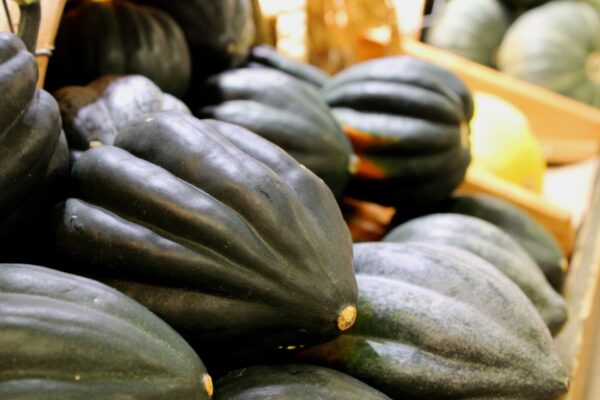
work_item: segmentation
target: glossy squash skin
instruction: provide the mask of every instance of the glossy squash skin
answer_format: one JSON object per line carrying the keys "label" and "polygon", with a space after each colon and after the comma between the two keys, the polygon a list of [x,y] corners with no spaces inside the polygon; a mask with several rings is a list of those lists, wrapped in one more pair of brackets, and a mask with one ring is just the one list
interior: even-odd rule
{"label": "glossy squash skin", "polygon": [[141,305],[115,290],[95,281],[42,267],[20,264],[0,264],[0,373],[0,399],[38,399],[57,400],[129,398],[155,400],[176,398],[194,400],[208,399],[212,393],[212,382],[202,362],[187,343],[171,328]]}
{"label": "glossy squash skin", "polygon": [[309,84],[318,89],[324,86],[330,79],[329,73],[315,66],[295,61],[281,54],[273,47],[266,45],[259,46],[254,46],[251,50],[249,60],[247,66],[253,68],[259,68],[263,67],[272,68],[288,74]]}
{"label": "glossy squash skin", "polygon": [[56,40],[56,48],[49,66],[46,87],[53,91],[68,85],[84,85],[102,76],[113,74],[117,75],[136,74],[144,75],[158,85],[162,90],[179,97],[183,96],[188,89],[191,77],[191,68],[190,53],[183,33],[174,20],[167,14],[155,8],[140,6],[128,1],[102,1],[84,0],[67,10],[62,18]]}
{"label": "glossy squash skin", "polygon": [[477,218],[458,214],[447,213],[443,214],[434,214],[414,219],[397,227],[387,234],[383,241],[395,243],[422,242],[445,245],[456,247],[472,253],[487,261],[515,283],[531,301],[554,336],[566,322],[567,316],[566,304],[559,294],[551,287],[540,268],[530,256],[520,247],[518,243],[505,233],[490,223]]}
{"label": "glossy squash skin", "polygon": [[510,203],[498,198],[487,195],[470,195],[468,196],[456,196],[450,199],[443,209],[446,212],[465,214],[485,220],[493,224],[507,233],[534,259],[544,273],[548,281],[557,291],[561,291],[564,283],[568,262],[564,253],[556,240],[543,226],[524,211]]}
{"label": "glossy squash skin", "polygon": [[359,288],[359,317],[352,331],[326,344],[305,350],[300,356],[305,360],[334,368],[353,376],[396,399],[514,399],[557,400],[568,388],[568,378],[555,351],[547,328],[529,301],[516,286],[485,261],[459,249],[423,244],[368,243],[356,245],[354,262]]}
{"label": "glossy squash skin", "polygon": [[354,378],[334,370],[317,366],[296,364],[286,364],[284,365],[262,366],[250,367],[231,372],[217,381],[216,386],[215,400],[262,400],[266,399],[289,400],[319,400],[323,399],[334,400],[389,400],[389,397]]}
{"label": "glossy squash skin", "polygon": [[97,276],[146,306],[166,321],[197,347],[205,362],[236,364],[247,356],[251,358],[328,340],[350,327],[356,317],[356,285],[352,268],[351,240],[334,197],[322,181],[274,145],[245,129],[218,121],[201,121],[182,113],[161,111],[132,121],[120,131],[113,146],[104,146],[83,152],[72,168],[72,178],[78,189],[78,198],[71,198],[58,207],[55,217],[53,244],[62,258],[77,273]]}
{"label": "glossy squash skin", "polygon": [[[225,70],[242,66],[247,61],[251,48],[255,41],[256,31],[253,18],[252,1],[248,0],[190,0],[182,1],[160,0],[135,0],[141,3],[162,9],[174,19],[184,32],[192,56],[193,80],[192,87],[197,88],[206,77]],[[189,96],[194,97],[196,93],[192,92]]]}
{"label": "glossy squash skin", "polygon": [[507,32],[499,51],[499,68],[507,73],[595,107],[600,107],[600,15],[586,2],[555,1],[529,11],[519,17]]}
{"label": "glossy squash skin", "polygon": [[511,22],[511,18],[508,11],[500,0],[452,0],[446,6],[441,14],[434,20],[433,25],[429,28],[426,41],[434,46],[444,49],[478,63],[494,67],[496,63],[496,54],[503,37]]}
{"label": "glossy squash skin", "polygon": [[54,96],[58,102],[64,127],[70,147],[79,150],[89,149],[91,141],[97,144],[112,144],[119,130],[130,120],[143,115],[155,112],[172,110],[190,113],[186,105],[175,97],[161,91],[159,87],[146,77],[140,75],[114,76],[102,77],[85,86],[70,86],[64,87],[55,92]]}
{"label": "glossy squash skin", "polygon": [[42,90],[36,90],[37,74],[37,66],[34,56],[28,52],[21,40],[10,33],[2,32],[0,36],[0,90],[2,94],[0,98],[0,194],[0,261],[21,260],[20,253],[23,236],[27,238],[26,253],[30,254],[34,236],[39,232],[37,224],[41,221],[44,209],[52,206],[49,202],[56,201],[59,179],[65,175],[68,166],[67,149],[60,143],[61,129],[61,120],[56,103],[50,94]]}
{"label": "glossy squash skin", "polygon": [[319,96],[318,92],[297,79],[282,72],[271,69],[259,69],[244,68],[224,72],[208,79],[202,91],[204,106],[198,109],[196,113],[199,117],[212,118],[242,126],[279,146],[298,161],[324,180],[337,197],[341,196],[356,166],[357,160],[353,153],[351,144],[332,114],[328,106]]}
{"label": "glossy squash skin", "polygon": [[359,169],[349,186],[348,193],[352,197],[398,207],[410,207],[434,204],[446,198],[462,180],[470,158],[468,140],[468,123],[473,111],[472,99],[467,89],[459,79],[448,71],[429,63],[409,57],[388,57],[362,63],[338,73],[322,90],[322,96],[332,108],[332,112],[347,133],[360,160]]}

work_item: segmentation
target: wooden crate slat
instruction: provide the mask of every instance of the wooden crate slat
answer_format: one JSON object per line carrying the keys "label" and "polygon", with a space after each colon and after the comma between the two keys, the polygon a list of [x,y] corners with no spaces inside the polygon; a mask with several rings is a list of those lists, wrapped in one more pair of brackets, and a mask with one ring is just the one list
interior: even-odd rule
{"label": "wooden crate slat", "polygon": [[600,174],[596,174],[594,195],[589,213],[580,230],[565,287],[565,295],[569,314],[569,318],[566,324],[555,340],[556,347],[560,357],[572,380],[570,389],[567,399],[576,400],[582,399],[587,377],[588,366],[592,358],[599,354],[589,354],[589,349],[593,336],[599,333],[594,331],[600,312]]}

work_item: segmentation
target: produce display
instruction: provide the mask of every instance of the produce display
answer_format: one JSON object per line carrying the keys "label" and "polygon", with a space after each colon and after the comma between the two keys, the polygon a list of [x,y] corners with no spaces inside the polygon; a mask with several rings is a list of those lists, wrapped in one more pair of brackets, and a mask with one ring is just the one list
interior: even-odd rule
{"label": "produce display", "polygon": [[186,105],[175,97],[163,92],[149,79],[140,75],[131,75],[127,76],[105,76],[98,79],[85,86],[66,86],[53,93],[59,105],[64,129],[71,149],[86,150],[90,147],[90,143],[101,144],[112,144],[119,130],[131,120],[149,113],[172,110],[190,113]]}
{"label": "produce display", "polygon": [[56,39],[56,48],[49,66],[47,87],[54,90],[66,85],[86,85],[91,81],[105,75],[141,74],[149,78],[164,91],[179,97],[184,95],[188,89],[191,77],[191,68],[190,53],[182,30],[169,15],[155,8],[139,6],[127,1],[103,1],[83,0],[64,13]]}
{"label": "produce display", "polygon": [[355,400],[389,400],[389,397],[354,378],[331,369],[315,366],[296,364],[289,365],[259,366],[243,369],[231,372],[216,383],[216,393],[215,400],[258,400],[267,399],[290,400],[336,399]]}
{"label": "produce display", "polygon": [[346,69],[334,76],[322,91],[323,97],[332,108],[332,113],[345,129],[360,160],[358,172],[349,184],[348,195],[386,205],[401,207],[422,206],[439,202],[446,199],[462,180],[470,160],[468,136],[469,132],[468,123],[473,113],[473,104],[468,90],[458,78],[448,71],[432,64],[409,57],[388,57],[365,62]]}
{"label": "produce display", "polygon": [[331,114],[328,106],[319,96],[317,91],[289,75],[272,69],[258,69],[244,68],[227,71],[215,76],[208,78],[202,91],[203,106],[197,110],[196,114],[202,117],[218,119],[245,127],[281,147],[299,162],[323,179],[336,196],[340,197],[356,168],[357,160],[353,153],[351,144],[339,125]]}
{"label": "produce display", "polygon": [[443,214],[433,214],[412,220],[394,229],[385,237],[383,241],[396,243],[419,242],[447,245],[463,249],[483,258],[515,283],[531,301],[550,330],[554,335],[558,332],[567,319],[566,305],[560,295],[550,286],[540,268],[535,262],[520,246],[515,240],[501,230],[490,223],[474,217],[458,214],[447,213]]}
{"label": "produce display", "polygon": [[529,301],[517,287],[483,259],[458,249],[428,244],[365,243],[354,246],[354,263],[359,289],[359,317],[353,330],[333,341],[306,350],[299,355],[300,359],[331,367],[352,375],[395,399],[469,398],[488,399],[510,398],[544,400],[557,398],[566,391],[568,379],[555,352],[548,330]]}
{"label": "produce display", "polygon": [[[402,55],[367,59],[383,48],[385,29],[371,28],[359,39],[361,62],[330,75],[316,67],[287,57],[267,44],[257,0],[72,0],[65,7],[45,83],[43,50],[35,46],[41,13],[35,2],[22,2],[17,34],[0,32],[0,399],[177,399],[258,400],[483,399],[558,400],[568,392],[572,369],[551,338],[573,317],[581,325],[581,311],[571,306],[571,283],[562,296],[569,261],[550,232],[526,212],[493,196],[455,194],[470,164],[491,161],[497,175],[539,191],[545,166],[527,123],[528,109],[517,110],[495,98],[473,93],[457,75],[433,63]],[[516,60],[547,75],[569,69],[569,74],[551,78],[559,91],[576,82],[576,98],[597,100],[595,29],[600,20],[584,2],[498,1],[453,0],[429,35],[441,46],[457,38],[456,52],[493,64],[494,51],[511,19],[518,18],[502,41],[500,67]],[[534,25],[565,24],[574,36],[551,32],[518,40],[516,31],[533,19]],[[354,244],[353,213],[357,211],[377,242]],[[341,12],[329,16],[339,24],[360,14],[336,4]],[[525,46],[534,39],[544,39],[532,54]],[[563,10],[540,22],[536,13]]]}
{"label": "produce display", "polygon": [[120,293],[98,282],[38,266],[11,264],[0,264],[0,378],[0,399],[65,399],[100,398],[173,399],[192,400],[209,399],[213,391],[212,381],[202,362],[186,342],[166,324],[142,306]]}
{"label": "produce display", "polygon": [[496,66],[496,54],[503,37],[511,22],[510,14],[501,0],[452,0],[446,6],[443,12],[437,16],[438,20],[434,21],[427,35],[427,42],[437,47],[450,51],[470,60],[489,66]]}

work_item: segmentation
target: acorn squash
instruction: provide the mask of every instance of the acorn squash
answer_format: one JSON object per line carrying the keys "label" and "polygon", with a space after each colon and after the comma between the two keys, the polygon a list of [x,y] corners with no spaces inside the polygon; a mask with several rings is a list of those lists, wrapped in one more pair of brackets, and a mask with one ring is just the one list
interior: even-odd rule
{"label": "acorn squash", "polygon": [[341,128],[332,115],[328,106],[314,89],[304,84],[299,80],[273,69],[257,69],[245,68],[223,72],[208,79],[202,92],[204,106],[197,110],[196,114],[202,117],[212,118],[242,126],[278,145],[299,162],[323,179],[336,196],[340,196],[355,169],[356,160],[350,143]]}
{"label": "acorn squash", "polygon": [[470,159],[468,137],[468,122],[473,112],[472,98],[461,80],[450,72],[432,64],[409,57],[387,57],[361,63],[340,72],[323,88],[322,95],[331,107],[334,115],[346,131],[360,160],[358,172],[349,184],[348,193],[351,197],[398,207],[411,207],[437,203],[446,198],[462,180]]}
{"label": "acorn squash", "polygon": [[[36,90],[37,75],[37,66],[34,56],[28,52],[24,44],[18,37],[6,32],[0,32],[0,121],[0,203],[0,261],[23,260],[22,255],[32,256],[33,239],[40,231],[38,224],[43,218],[45,208],[50,208],[58,195],[60,178],[66,175],[68,166],[67,149],[60,141],[61,133],[61,122],[56,101],[44,90]],[[24,238],[27,243],[22,246]]]}
{"label": "acorn squash", "polygon": [[353,330],[328,343],[305,350],[299,355],[302,359],[334,368],[351,375],[396,399],[508,399],[555,400],[568,389],[568,378],[555,351],[549,332],[533,306],[517,287],[483,259],[459,249],[425,244],[367,243],[354,246],[355,256],[354,261],[359,289],[359,317]]}
{"label": "acorn squash", "polygon": [[139,304],[120,293],[98,282],[42,267],[19,264],[0,264],[0,372],[0,399],[32,399],[61,400],[89,398],[118,399],[209,399],[212,392],[212,382],[202,362],[186,342],[166,324]]}
{"label": "acorn squash", "polygon": [[556,334],[567,320],[567,312],[564,300],[553,289],[547,281],[539,266],[535,262],[519,245],[516,241],[492,224],[477,218],[458,214],[447,213],[443,214],[434,214],[414,219],[393,229],[383,241],[400,243],[420,241],[435,244],[435,243],[457,247],[470,252],[484,259],[499,270],[516,284],[531,301],[550,330],[552,334]]}
{"label": "acorn squash", "polygon": [[72,166],[72,179],[79,192],[57,208],[53,232],[53,243],[58,255],[78,273],[98,277],[142,303],[166,321],[198,348],[204,361],[219,363],[237,363],[244,359],[294,349],[301,345],[326,341],[352,326],[356,317],[356,284],[353,272],[351,239],[335,199],[323,181],[276,146],[241,127],[213,120],[202,121],[180,112],[159,112],[132,120],[117,135],[113,146],[103,146],[85,151]]}
{"label": "acorn squash", "polygon": [[[181,28],[189,45],[192,58],[193,80],[192,87],[197,88],[206,77],[225,70],[242,66],[247,61],[250,50],[255,41],[256,35],[256,28],[254,24],[252,2],[248,0],[190,0],[182,1],[160,0],[135,0],[141,3],[162,9],[170,15]],[[195,96],[195,89],[190,93],[191,97]]]}
{"label": "acorn squash", "polygon": [[600,15],[586,2],[564,1],[554,1],[524,13],[515,21],[506,34],[499,51],[499,69],[519,78],[596,107],[600,107]]}
{"label": "acorn squash", "polygon": [[54,95],[59,105],[64,129],[71,149],[85,150],[89,148],[91,142],[106,144],[112,144],[119,130],[130,120],[143,115],[159,111],[175,110],[190,113],[186,105],[175,97],[163,92],[149,79],[140,75],[131,75],[127,76],[108,76],[102,77],[85,86],[67,86],[56,91]]}
{"label": "acorn squash", "polygon": [[215,400],[262,400],[266,399],[289,400],[319,400],[323,399],[334,400],[391,400],[387,396],[354,378],[331,369],[316,366],[296,364],[285,364],[287,365],[257,366],[234,371],[217,381]]}
{"label": "acorn squash", "polygon": [[503,37],[511,22],[510,16],[508,11],[500,0],[451,0],[436,18],[427,33],[426,41],[436,47],[442,48],[472,61],[492,67],[496,65],[496,54]]}
{"label": "acorn squash", "polygon": [[148,77],[163,90],[178,97],[186,94],[191,78],[191,68],[190,53],[183,32],[172,18],[161,10],[149,7],[140,6],[128,1],[103,1],[83,0],[64,12],[55,42],[56,49],[49,65],[46,87],[53,91],[68,85],[85,85],[93,80],[105,75],[139,74]]}
{"label": "acorn squash", "polygon": [[266,45],[260,45],[252,48],[247,66],[251,68],[259,68],[263,67],[272,68],[288,74],[309,84],[318,89],[322,87],[329,81],[330,77],[327,72],[315,66],[308,64],[298,62],[281,54],[273,47]]}
{"label": "acorn squash", "polygon": [[489,195],[456,196],[450,199],[444,208],[444,212],[457,213],[468,215],[488,221],[501,229],[511,236],[536,262],[544,273],[548,281],[557,291],[561,291],[563,286],[568,263],[565,255],[555,238],[538,222],[528,214],[511,203]]}

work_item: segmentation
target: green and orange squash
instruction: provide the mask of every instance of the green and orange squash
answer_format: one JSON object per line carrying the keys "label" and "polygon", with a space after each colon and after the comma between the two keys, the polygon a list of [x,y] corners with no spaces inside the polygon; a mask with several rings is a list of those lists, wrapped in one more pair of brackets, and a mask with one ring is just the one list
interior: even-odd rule
{"label": "green and orange squash", "polygon": [[212,394],[212,382],[202,362],[187,343],[170,327],[142,306],[124,295],[96,281],[42,267],[20,264],[0,264],[0,361],[0,399],[37,399],[58,400],[89,398],[122,399],[126,398],[164,400],[176,398],[183,400],[208,400]]}
{"label": "green and orange squash", "polygon": [[510,399],[555,400],[567,391],[569,380],[554,349],[549,331],[530,302],[514,284],[483,259],[459,249],[442,246],[416,243],[366,243],[355,245],[354,261],[359,289],[359,318],[351,331],[328,343],[304,350],[298,357],[307,362],[316,363],[339,370],[355,377],[395,399]]}
{"label": "green and orange squash", "polygon": [[283,364],[285,365],[256,366],[233,371],[217,381],[215,400],[262,400],[266,399],[293,400],[337,399],[342,400],[391,400],[387,396],[352,377],[334,370],[317,366],[297,364]]}
{"label": "green and orange squash", "polygon": [[71,149],[86,150],[93,144],[112,144],[120,128],[132,119],[154,112],[171,110],[191,113],[186,105],[172,95],[162,92],[159,87],[146,77],[139,75],[116,76],[112,75],[102,77],[84,86],[67,86],[57,90],[54,94],[60,109],[64,129]]}
{"label": "green and orange squash", "polygon": [[532,302],[553,335],[557,334],[567,320],[566,304],[559,294],[551,287],[540,268],[518,243],[507,234],[492,224],[481,219],[465,215],[449,213],[439,213],[417,218],[400,225],[387,234],[383,241],[396,243],[421,242],[446,245],[456,247],[472,253],[486,260],[514,282]]}
{"label": "green and orange squash", "polygon": [[238,363],[332,339],[353,325],[356,317],[356,284],[353,272],[351,239],[334,196],[321,179],[299,164],[275,145],[239,126],[212,120],[202,121],[181,112],[160,112],[137,118],[121,129],[112,146],[101,146],[82,153],[70,170],[76,196],[57,206],[53,227],[53,244],[60,259],[74,272],[99,278],[145,305],[172,326],[197,348],[200,355],[207,363]]}
{"label": "green and orange squash", "polygon": [[40,225],[46,213],[60,194],[61,178],[67,177],[68,157],[66,143],[61,137],[61,120],[57,105],[52,96],[43,90],[36,89],[38,74],[35,58],[17,36],[4,32],[0,32],[0,89],[2,93],[0,100],[0,194],[0,261],[21,260],[22,253],[30,257],[35,254],[30,250],[35,238],[41,231]]}
{"label": "green and orange squash", "polygon": [[600,16],[591,5],[580,1],[554,1],[528,11],[519,17],[509,29],[501,45],[498,55],[499,69],[509,74],[595,107],[600,107]]}
{"label": "green and orange squash", "polygon": [[351,144],[332,114],[328,106],[320,97],[318,92],[301,81],[285,73],[269,68],[243,68],[223,72],[207,79],[202,90],[203,106],[196,110],[196,114],[201,117],[215,119],[240,125],[248,129],[279,146],[299,162],[323,179],[337,197],[340,197],[356,167],[357,160],[353,153]]}
{"label": "green and orange squash", "polygon": [[191,62],[190,53],[183,32],[174,20],[166,13],[155,8],[137,5],[133,2],[120,0],[104,1],[83,0],[66,9],[59,26],[55,45],[56,49],[49,64],[46,87],[53,91],[68,85],[86,85],[93,80],[106,75],[116,75],[137,74],[145,76],[159,86],[162,90],[178,97],[182,96],[187,92],[191,77]]}
{"label": "green and orange squash", "polygon": [[273,47],[266,45],[254,46],[251,50],[249,59],[246,66],[252,68],[272,68],[288,74],[309,84],[318,89],[322,87],[329,81],[330,77],[327,72],[313,65],[298,62],[281,54]]}
{"label": "green and orange squash", "polygon": [[511,22],[511,17],[509,12],[500,0],[453,0],[448,3],[440,14],[436,16],[427,33],[426,41],[432,45],[454,53],[472,61],[493,67],[496,65],[496,54],[503,37]]}
{"label": "green and orange squash", "polygon": [[430,63],[406,56],[381,58],[352,66],[335,75],[322,91],[322,96],[330,106],[335,117],[344,128],[360,160],[358,172],[351,181],[347,193],[352,197],[398,207],[420,207],[437,203],[445,199],[462,180],[470,160],[468,137],[468,122],[473,112],[472,98],[464,83],[449,71]]}

